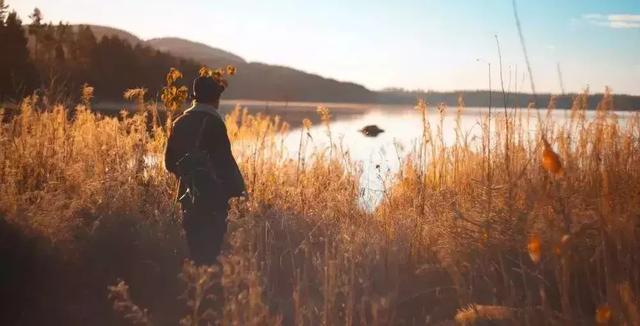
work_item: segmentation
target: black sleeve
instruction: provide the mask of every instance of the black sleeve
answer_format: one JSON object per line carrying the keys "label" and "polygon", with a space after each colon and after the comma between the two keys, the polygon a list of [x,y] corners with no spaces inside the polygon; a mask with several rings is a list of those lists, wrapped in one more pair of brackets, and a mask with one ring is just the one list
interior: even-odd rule
{"label": "black sleeve", "polygon": [[177,162],[179,159],[179,148],[178,150],[179,145],[178,136],[176,136],[175,127],[174,125],[174,132],[171,133],[167,141],[167,144],[164,155],[164,161],[166,170],[177,176]]}
{"label": "black sleeve", "polygon": [[245,187],[243,179],[231,150],[231,147],[225,123],[220,119],[212,119],[213,121],[212,131],[210,135],[212,145],[210,155],[211,158],[216,171],[216,175],[222,182],[229,197],[239,196],[245,191]]}

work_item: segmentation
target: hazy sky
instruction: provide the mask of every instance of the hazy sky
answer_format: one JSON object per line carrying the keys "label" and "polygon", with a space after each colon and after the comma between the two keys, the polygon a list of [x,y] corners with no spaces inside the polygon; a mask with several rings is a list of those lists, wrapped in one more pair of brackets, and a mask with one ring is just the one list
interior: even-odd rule
{"label": "hazy sky", "polygon": [[[493,63],[493,86],[498,84],[498,54],[494,35],[498,35],[502,47],[505,88],[511,79],[512,89],[517,78],[519,89],[529,90],[529,83],[522,85],[523,74],[526,69],[514,19],[511,0],[441,0],[324,0],[320,1],[268,0],[184,0],[178,1],[88,0],[7,0],[26,22],[28,14],[37,6],[43,11],[46,20],[106,25],[127,30],[144,39],[167,36],[175,36],[201,42],[230,51],[248,60],[289,66],[336,79],[360,83],[372,89],[391,87],[441,90],[488,89],[487,61]],[[556,66],[560,64],[566,91],[578,91],[588,86],[594,91],[601,92],[607,84],[617,93],[640,94],[640,0],[548,0],[520,1],[517,5],[528,48],[537,90],[559,92],[560,84]]]}

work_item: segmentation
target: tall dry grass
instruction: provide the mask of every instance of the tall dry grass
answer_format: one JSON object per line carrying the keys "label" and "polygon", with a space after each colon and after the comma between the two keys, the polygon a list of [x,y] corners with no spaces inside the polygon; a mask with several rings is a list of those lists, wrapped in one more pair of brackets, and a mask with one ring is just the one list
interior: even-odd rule
{"label": "tall dry grass", "polygon": [[[611,96],[605,97],[594,120],[586,119],[586,95],[577,97],[567,124],[559,125],[532,109],[510,110],[482,118],[480,138],[470,139],[458,124],[454,146],[444,146],[442,122],[431,125],[429,115],[445,116],[447,108],[417,105],[424,119],[422,144],[408,156],[375,212],[360,208],[360,169],[336,143],[307,155],[290,155],[282,140],[291,131],[278,117],[251,115],[239,108],[226,117],[229,135],[252,197],[233,203],[221,269],[198,269],[186,263],[178,280],[177,276],[185,256],[177,206],[173,201],[176,180],[165,172],[160,161],[168,130],[158,121],[154,105],[137,100],[138,113],[112,118],[88,110],[89,101],[71,110],[56,106],[45,112],[35,111],[28,100],[23,102],[19,113],[0,128],[0,209],[5,229],[33,240],[16,241],[12,246],[32,248],[23,254],[8,258],[12,264],[26,267],[18,269],[20,285],[6,294],[20,297],[22,291],[37,291],[42,301],[21,298],[19,311],[39,311],[44,318],[72,323],[111,324],[124,322],[108,307],[107,288],[118,309],[135,322],[150,324],[226,324],[365,325],[458,323],[467,324],[499,319],[515,324],[620,323],[637,324],[640,280],[638,244],[640,211],[640,119],[637,114],[621,123],[612,112]],[[306,135],[311,124],[307,119],[299,132],[301,152],[314,141]],[[320,109],[321,120],[331,140],[329,111]],[[19,321],[33,321],[22,315],[8,315]]]}
{"label": "tall dry grass", "polygon": [[[640,170],[637,166],[640,153],[640,117],[636,114],[621,122],[613,111],[611,96],[607,93],[592,120],[586,118],[586,94],[576,97],[567,123],[558,126],[550,117],[554,107],[552,102],[543,117],[533,109],[509,110],[494,116],[494,126],[490,129],[488,116],[482,120],[483,133],[477,146],[470,145],[459,128],[456,144],[450,147],[444,147],[441,131],[442,124],[433,126],[426,123],[421,150],[407,160],[403,173],[388,199],[379,208],[376,216],[397,233],[411,229],[409,247],[416,262],[435,256],[440,267],[446,269],[456,289],[460,306],[499,305],[521,324],[592,323],[599,309],[611,309],[608,323],[639,324],[637,297],[640,273],[638,261],[640,226]],[[462,309],[455,319],[464,324],[483,318],[483,311],[492,311],[485,309]],[[432,114],[422,102],[418,108],[424,115]],[[487,319],[495,319],[487,312]]]}

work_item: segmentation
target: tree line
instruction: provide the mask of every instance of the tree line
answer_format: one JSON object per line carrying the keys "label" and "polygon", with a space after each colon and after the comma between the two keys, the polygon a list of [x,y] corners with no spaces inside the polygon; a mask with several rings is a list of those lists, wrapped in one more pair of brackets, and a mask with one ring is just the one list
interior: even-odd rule
{"label": "tree line", "polygon": [[87,83],[95,87],[96,91],[95,95],[98,100],[107,100],[122,99],[123,91],[128,88],[145,87],[149,89],[148,94],[155,95],[162,88],[162,76],[172,67],[178,68],[188,76],[195,76],[199,68],[198,63],[176,57],[141,44],[134,45],[116,36],[104,36],[98,40],[90,26],[73,26],[61,22],[57,24],[45,23],[43,13],[37,8],[29,15],[30,23],[25,25],[15,11],[10,11],[4,0],[0,0],[0,44],[4,44],[0,55],[0,103],[9,102],[18,102],[23,98],[35,93],[51,104],[78,98],[81,86]]}

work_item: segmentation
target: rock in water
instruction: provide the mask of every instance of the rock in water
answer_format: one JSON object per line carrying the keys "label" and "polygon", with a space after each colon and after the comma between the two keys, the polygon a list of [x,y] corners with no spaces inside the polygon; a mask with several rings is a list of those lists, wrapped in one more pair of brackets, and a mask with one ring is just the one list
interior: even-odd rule
{"label": "rock in water", "polygon": [[376,125],[367,125],[360,130],[358,130],[366,136],[371,137],[375,137],[384,132],[384,130],[380,128]]}

